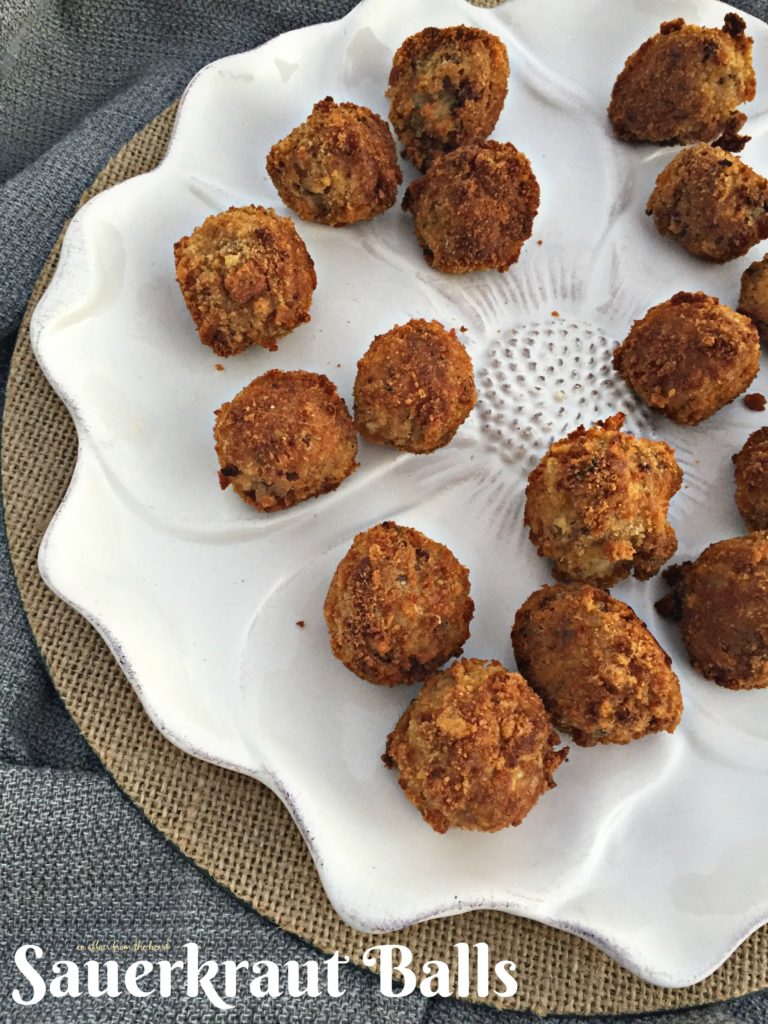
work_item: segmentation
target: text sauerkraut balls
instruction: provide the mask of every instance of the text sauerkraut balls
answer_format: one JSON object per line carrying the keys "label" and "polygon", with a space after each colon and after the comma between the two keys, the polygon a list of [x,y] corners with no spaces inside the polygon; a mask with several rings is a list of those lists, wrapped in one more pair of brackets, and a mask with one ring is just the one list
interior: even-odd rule
{"label": "text sauerkraut balls", "polygon": [[455,827],[491,833],[521,822],[543,794],[555,786],[553,775],[567,755],[567,748],[556,749],[560,739],[553,730],[542,702],[519,674],[507,671],[500,662],[464,659],[429,677],[390,735],[383,760],[388,767],[399,769],[399,784],[426,821],[438,834]]}
{"label": "text sauerkraut balls", "polygon": [[357,535],[335,572],[325,600],[324,611],[333,654],[357,676],[372,683],[390,686],[421,680],[461,650],[468,637],[474,606],[469,594],[469,573],[446,546],[430,539],[417,530],[387,521]]}
{"label": "text sauerkraut balls", "polygon": [[679,723],[683,707],[679,682],[671,667],[671,661],[632,609],[603,590],[586,584],[560,584],[543,587],[530,596],[516,614],[511,637],[518,668],[543,701],[555,727],[570,733],[577,744],[584,746],[606,743],[624,744],[657,731],[673,732]]}
{"label": "text sauerkraut balls", "polygon": [[700,293],[679,292],[670,299],[651,308],[642,319],[635,322],[628,336],[614,352],[612,364],[645,403],[679,424],[696,424],[712,415],[747,389],[759,371],[760,347],[758,332],[749,318],[719,303],[716,298]]}
{"label": "text sauerkraut balls", "polygon": [[246,501],[265,513],[288,508],[299,502],[334,489],[356,468],[357,438],[352,419],[334,384],[325,375],[304,371],[271,370],[254,380],[216,412],[214,435],[220,467],[219,478],[222,489],[230,485]]}
{"label": "text sauerkraut balls", "polygon": [[707,678],[726,688],[737,690],[768,687],[768,532],[761,531],[711,544],[695,561],[671,567],[663,573],[673,592],[656,604],[660,612],[679,620],[682,637],[693,666]]}
{"label": "text sauerkraut balls", "polygon": [[400,449],[416,453],[432,452],[448,443],[474,407],[476,394],[471,358],[453,331],[448,331],[437,321],[413,320],[376,337],[365,354],[359,361],[354,390],[354,421],[361,435],[373,443],[390,444]]}
{"label": "text sauerkraut balls", "polygon": [[176,276],[185,301],[203,342],[221,356],[234,355],[253,345],[273,350],[277,348],[277,340],[310,319],[309,311],[316,280],[313,262],[291,220],[261,206],[246,206],[208,217],[201,226],[175,243]]}
{"label": "text sauerkraut balls", "polygon": [[753,531],[768,530],[768,427],[762,427],[750,435],[741,450],[732,457],[735,466],[736,504],[748,528]]}
{"label": "text sauerkraut balls", "polygon": [[427,28],[405,40],[395,54],[389,78],[390,119],[403,146],[403,154],[423,172],[436,156],[464,145],[485,140],[495,126],[506,98],[509,66],[506,48],[499,38],[483,30],[462,25],[448,28]]}
{"label": "text sauerkraut balls", "polygon": [[553,443],[537,467],[530,474],[526,491],[525,524],[530,528],[530,538],[540,555],[551,559],[556,580],[590,583],[608,588],[633,572],[638,579],[649,579],[671,556],[677,548],[676,534],[666,518],[670,499],[680,487],[683,478],[670,445],[622,433],[624,414],[618,413],[588,429],[580,427],[562,439]]}
{"label": "text sauerkraut balls", "polygon": [[425,175],[411,183],[405,193],[402,207],[413,215],[415,232],[427,262],[436,269],[448,273],[461,273],[492,269],[504,271],[518,260],[524,242],[530,237],[540,198],[539,186],[527,157],[511,144],[490,141],[475,145],[468,145],[436,158]]}
{"label": "text sauerkraut balls", "polygon": [[768,254],[760,260],[754,262],[742,273],[738,311],[747,316],[755,323],[762,341],[768,341]]}
{"label": "text sauerkraut balls", "polygon": [[734,155],[719,147],[698,143],[679,152],[659,174],[647,205],[647,214],[653,216],[655,225],[660,234],[674,237],[690,254],[715,262],[724,262],[744,255],[753,245],[768,237],[768,181]]}
{"label": "text sauerkraut balls", "polygon": [[402,178],[393,139],[387,122],[367,108],[350,103],[336,103],[330,96],[314,105],[309,117],[286,137],[273,146],[267,158],[267,170],[283,202],[303,219],[333,226],[341,226],[369,219],[391,207],[395,203]]}
{"label": "text sauerkraut balls", "polygon": [[727,142],[743,126],[746,116],[735,108],[754,98],[756,85],[752,61],[752,39],[745,34],[746,23],[735,13],[727,13],[722,30],[686,24],[682,18],[662,23],[658,33],[644,42],[627,60],[614,85],[608,114],[618,139],[635,142],[674,143],[710,142],[725,134]]}

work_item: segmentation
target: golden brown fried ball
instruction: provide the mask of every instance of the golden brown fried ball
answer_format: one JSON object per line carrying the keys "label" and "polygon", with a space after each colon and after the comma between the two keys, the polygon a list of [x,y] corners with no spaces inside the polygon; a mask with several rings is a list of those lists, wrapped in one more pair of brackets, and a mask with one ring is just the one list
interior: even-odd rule
{"label": "golden brown fried ball", "polygon": [[448,273],[461,273],[491,269],[504,271],[517,261],[524,242],[530,237],[540,198],[539,186],[527,157],[511,144],[490,141],[476,145],[469,145],[436,158],[425,175],[411,183],[405,193],[403,208],[413,214],[416,235],[427,262],[436,269]]}
{"label": "golden brown fried ball", "polygon": [[712,415],[747,389],[759,370],[760,344],[757,330],[749,319],[703,293],[679,292],[670,299],[651,308],[641,320],[635,321],[629,334],[613,353],[613,365],[645,403],[679,424],[696,424]]}
{"label": "golden brown fried ball", "polygon": [[679,619],[681,631],[692,665],[707,678],[729,689],[750,689],[768,687],[768,532],[762,531],[712,544],[693,562],[686,562],[666,570],[663,576],[673,590],[656,604],[660,613]]}
{"label": "golden brown fried ball", "polygon": [[577,744],[584,746],[606,743],[625,744],[655,731],[673,732],[679,723],[683,706],[679,682],[671,667],[670,659],[631,608],[602,589],[585,584],[559,584],[543,587],[530,596],[517,613],[512,630],[512,641],[518,668],[543,701],[555,727],[570,733]]}
{"label": "golden brown fried ball", "polygon": [[350,103],[336,103],[330,96],[314,105],[309,117],[286,137],[273,146],[267,157],[267,170],[283,202],[303,219],[333,226],[341,226],[370,219],[395,204],[402,173],[398,163],[394,140],[386,122],[368,108]]}
{"label": "golden brown fried ball", "polygon": [[427,28],[405,40],[396,52],[389,78],[390,119],[403,146],[403,155],[412,161],[420,171],[426,170],[436,155],[486,139],[495,126],[505,101],[509,72],[507,49],[498,37],[483,30],[462,25],[448,28]]}
{"label": "golden brown fried ball", "polygon": [[490,833],[521,822],[542,794],[555,786],[553,775],[567,755],[569,748],[555,749],[560,737],[553,731],[542,702],[519,674],[507,671],[499,662],[462,658],[447,669],[429,677],[388,738],[384,760],[386,766],[399,769],[399,784],[433,830],[443,834],[450,826]]}
{"label": "golden brown fried ball", "polygon": [[359,677],[372,683],[389,686],[421,680],[461,651],[468,637],[474,606],[470,597],[468,571],[446,547],[414,529],[387,521],[357,535],[335,572],[323,608],[334,655]]}
{"label": "golden brown fried ball", "polygon": [[310,319],[309,310],[316,281],[313,261],[290,219],[278,216],[273,210],[258,206],[246,206],[208,217],[201,226],[174,244],[176,275],[185,301],[203,342],[221,356],[234,355],[254,344],[275,351],[277,340]]}
{"label": "golden brown fried ball", "polygon": [[751,434],[740,451],[732,457],[735,465],[736,503],[749,531],[768,530],[768,427],[762,427]]}
{"label": "golden brown fried ball", "polygon": [[357,440],[352,419],[334,384],[325,375],[304,371],[271,370],[254,380],[217,411],[214,434],[220,466],[219,478],[222,489],[230,485],[247,502],[264,512],[286,509],[302,501],[335,489],[356,467]]}
{"label": "golden brown fried ball", "polygon": [[645,212],[652,215],[659,234],[673,236],[689,253],[714,262],[724,262],[742,256],[754,245],[768,236],[768,181],[732,154],[719,147],[701,143],[682,149],[659,174]]}
{"label": "golden brown fried ball", "polygon": [[447,331],[439,322],[416,319],[376,337],[363,357],[359,360],[354,392],[354,418],[358,431],[370,442],[393,445],[400,449],[416,453],[429,453],[447,444],[472,410],[477,398],[471,359],[453,330]]}
{"label": "golden brown fried ball", "polygon": [[741,104],[754,99],[756,86],[752,60],[752,39],[745,34],[746,23],[735,13],[725,15],[723,29],[687,25],[682,18],[660,24],[660,32],[648,39],[627,60],[614,85],[608,112],[616,137],[633,142],[647,141],[663,144],[709,142],[724,134],[728,140],[743,126],[747,116],[735,109]]}
{"label": "golden brown fried ball", "polygon": [[742,273],[738,311],[751,318],[755,324],[763,341],[768,341],[768,254],[760,260],[754,262]]}
{"label": "golden brown fried ball", "polygon": [[650,579],[677,549],[676,533],[666,519],[669,501],[681,485],[682,475],[672,449],[666,443],[637,438],[621,431],[625,414],[618,413],[587,430],[582,426],[553,444],[528,479],[524,522],[530,529],[530,537],[539,554],[553,560],[553,574],[557,580],[590,583],[608,588],[633,572],[638,579]]}

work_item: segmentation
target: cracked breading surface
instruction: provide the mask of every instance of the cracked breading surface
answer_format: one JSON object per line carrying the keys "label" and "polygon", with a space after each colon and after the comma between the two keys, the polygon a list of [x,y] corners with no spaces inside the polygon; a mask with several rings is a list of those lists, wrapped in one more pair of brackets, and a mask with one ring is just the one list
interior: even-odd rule
{"label": "cracked breading surface", "polygon": [[347,668],[368,682],[390,686],[422,680],[446,661],[460,653],[468,637],[474,606],[470,597],[469,574],[447,547],[429,538],[417,530],[387,521],[357,535],[335,572],[323,607],[333,653]]}
{"label": "cracked breading surface", "polygon": [[428,453],[448,444],[474,407],[477,397],[471,359],[453,330],[447,331],[439,322],[416,319],[376,337],[359,362],[354,390],[354,421],[361,435],[373,443],[388,444],[413,453]]}
{"label": "cracked breading surface", "polygon": [[398,162],[394,140],[387,122],[367,108],[350,103],[336,103],[330,96],[315,104],[308,118],[271,149],[267,159],[267,170],[283,202],[303,219],[333,226],[341,226],[369,219],[391,207],[395,202],[402,175]]}
{"label": "cracked breading surface", "polygon": [[760,343],[757,330],[749,318],[719,303],[716,298],[700,293],[679,292],[670,299],[651,308],[643,318],[634,323],[627,338],[614,351],[613,366],[646,404],[679,424],[692,425],[701,422],[732,401],[746,390],[759,371]]}
{"label": "cracked breading surface", "polygon": [[176,276],[189,311],[197,327],[201,341],[221,356],[234,355],[255,344],[274,351],[279,339],[310,318],[309,311],[316,280],[313,262],[291,220],[261,206],[246,206],[208,217],[201,226],[175,243]]}
{"label": "cracked breading surface", "polygon": [[541,556],[552,559],[554,577],[563,582],[585,582],[608,588],[633,572],[638,579],[650,579],[677,549],[676,534],[667,520],[668,503],[682,483],[682,474],[669,444],[635,437],[621,430],[625,415],[618,413],[586,430],[583,426],[553,444],[530,475],[526,492],[525,523],[530,529],[530,539]]}
{"label": "cracked breading surface", "polygon": [[555,749],[560,739],[554,731],[541,701],[520,675],[509,671],[496,661],[464,659],[429,677],[390,735],[383,758],[386,765],[399,771],[399,785],[435,832],[444,833],[450,826],[490,833],[521,822],[544,793],[555,786],[553,774],[565,758],[569,749]]}
{"label": "cracked breading surface", "polygon": [[542,587],[530,596],[517,612],[512,631],[512,641],[518,668],[542,699],[556,728],[569,732],[577,744],[587,746],[603,743],[625,744],[655,731],[673,732],[680,720],[683,707],[679,682],[671,667],[671,660],[632,609],[603,590],[587,584],[558,584]]}
{"label": "cracked breading surface", "polygon": [[214,435],[220,466],[219,477],[222,488],[230,486],[247,502],[264,512],[281,510],[334,489],[356,468],[357,440],[352,419],[334,384],[324,375],[300,370],[294,371],[271,370],[254,380],[216,412]]}
{"label": "cracked breading surface", "polygon": [[435,157],[463,145],[482,141],[493,131],[505,101],[509,72],[507,49],[498,37],[483,30],[463,25],[446,28],[427,28],[405,40],[395,54],[389,80],[390,119],[403,146],[403,155],[412,161],[420,171],[425,171]]}
{"label": "cracked breading surface", "polygon": [[746,23],[735,13],[727,13],[721,30],[686,24],[682,18],[662,23],[659,32],[644,42],[627,60],[614,85],[608,112],[615,133],[620,140],[636,142],[648,141],[662,144],[711,142],[721,136],[732,137],[744,124],[747,116],[735,108],[755,98],[756,83],[752,62],[752,39],[745,34]]}

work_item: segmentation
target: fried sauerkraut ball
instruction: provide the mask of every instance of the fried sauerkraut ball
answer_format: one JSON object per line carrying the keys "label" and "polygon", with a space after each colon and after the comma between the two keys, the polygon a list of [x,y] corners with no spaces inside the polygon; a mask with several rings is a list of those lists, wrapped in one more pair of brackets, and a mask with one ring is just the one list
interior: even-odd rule
{"label": "fried sauerkraut ball", "polygon": [[518,668],[543,701],[555,727],[570,733],[577,744],[584,746],[606,743],[624,744],[656,731],[674,732],[683,711],[679,681],[671,668],[671,661],[633,610],[604,590],[585,584],[559,584],[543,587],[530,596],[517,613],[512,630],[512,641]]}
{"label": "fried sauerkraut ball", "polygon": [[703,293],[679,292],[670,299],[651,308],[641,320],[635,321],[628,336],[613,353],[613,365],[645,403],[679,424],[696,424],[707,418],[745,391],[759,371],[760,344],[757,330],[749,319]]}
{"label": "fried sauerkraut ball", "polygon": [[509,72],[507,50],[499,37],[480,29],[461,25],[447,28],[429,27],[406,39],[396,51],[389,77],[390,119],[403,146],[403,154],[423,172],[436,156],[467,144],[483,141],[493,131],[505,101]]}
{"label": "fried sauerkraut ball", "polygon": [[429,677],[388,738],[383,760],[388,767],[399,769],[399,784],[430,826],[440,834],[453,827],[490,832],[521,823],[542,794],[555,786],[553,775],[567,755],[569,748],[555,749],[560,739],[553,730],[541,700],[519,674],[510,672],[498,662],[462,658],[447,669]]}
{"label": "fried sauerkraut ball", "polygon": [[267,158],[267,170],[283,202],[303,219],[333,226],[341,226],[369,219],[389,208],[395,203],[402,174],[398,163],[394,140],[386,122],[368,108],[350,103],[336,103],[330,96],[315,104],[308,118],[287,136],[272,147]]}
{"label": "fried sauerkraut ball", "polygon": [[221,356],[234,355],[253,345],[275,350],[277,340],[310,319],[309,311],[316,280],[313,261],[291,220],[261,206],[246,206],[208,217],[201,226],[175,243],[176,276],[185,301],[203,342]]}
{"label": "fried sauerkraut ball", "polygon": [[461,273],[489,269],[506,270],[518,260],[524,242],[530,237],[540,198],[539,186],[527,157],[511,144],[490,141],[476,145],[470,145],[436,158],[425,175],[410,184],[404,196],[403,207],[413,215],[416,235],[427,262],[436,269],[448,273]]}
{"label": "fried sauerkraut ball", "polygon": [[365,354],[359,361],[354,390],[354,418],[358,431],[370,442],[393,445],[400,449],[416,453],[429,453],[447,444],[472,410],[477,398],[471,359],[453,330],[448,331],[437,321],[413,320],[376,337]]}
{"label": "fried sauerkraut ball", "polygon": [[557,580],[590,583],[608,588],[633,572],[638,579],[650,579],[677,549],[676,533],[666,519],[669,501],[681,485],[682,475],[670,445],[637,437],[621,431],[625,414],[618,413],[586,430],[583,426],[553,444],[529,477],[527,489],[524,522],[530,528],[530,537],[539,554],[553,560],[553,574]]}
{"label": "fried sauerkraut ball", "polygon": [[372,683],[390,686],[422,680],[449,659],[460,653],[468,637],[474,606],[469,594],[469,572],[444,545],[434,541],[417,530],[387,521],[357,535],[335,572],[325,600],[324,612],[334,655],[361,678]]}
{"label": "fried sauerkraut ball", "polygon": [[768,254],[760,260],[754,262],[742,273],[738,311],[754,320],[762,341],[768,341]]}
{"label": "fried sauerkraut ball", "polygon": [[736,504],[749,530],[768,530],[768,427],[762,427],[750,435],[741,450],[732,457],[735,466]]}
{"label": "fried sauerkraut ball", "polygon": [[707,678],[726,688],[737,690],[768,687],[768,532],[761,531],[711,544],[695,561],[671,567],[663,574],[673,591],[656,604],[660,612],[679,620],[681,631],[692,665]]}
{"label": "fried sauerkraut ball", "polygon": [[747,116],[735,108],[755,97],[756,84],[752,61],[752,39],[745,34],[746,23],[735,13],[727,13],[722,30],[686,24],[682,18],[662,23],[658,33],[644,42],[627,60],[614,85],[608,115],[618,139],[635,142],[673,143],[710,142],[723,135],[729,140],[743,125]]}
{"label": "fried sauerkraut ball", "polygon": [[679,152],[659,174],[647,205],[646,213],[653,216],[655,225],[660,234],[673,236],[691,254],[715,262],[725,262],[744,255],[752,246],[768,236],[768,181],[734,155],[719,147],[698,143]]}
{"label": "fried sauerkraut ball", "polygon": [[334,384],[325,375],[303,371],[284,371],[274,369],[255,379],[216,412],[214,432],[216,450],[220,464],[219,478],[222,489],[230,485],[247,502],[264,512],[280,510],[334,489],[356,468],[357,439],[352,419]]}

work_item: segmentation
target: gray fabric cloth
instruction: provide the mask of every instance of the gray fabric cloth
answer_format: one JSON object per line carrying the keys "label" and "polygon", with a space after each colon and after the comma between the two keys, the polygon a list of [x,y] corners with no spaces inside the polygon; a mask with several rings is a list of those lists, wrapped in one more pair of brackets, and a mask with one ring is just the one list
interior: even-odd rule
{"label": "gray fabric cloth", "polygon": [[[409,1022],[436,1024],[498,1020],[533,1021],[531,1014],[508,1014],[441,999],[386,1000],[372,974],[347,966],[342,975],[347,992],[342,999],[242,1001],[226,1015],[204,1001],[184,999],[50,1000],[23,1010],[8,1000],[20,980],[11,959],[21,943],[36,942],[55,961],[90,941],[168,940],[176,947],[195,940],[206,958],[305,960],[322,956],[244,907],[168,844],[119,791],[79,734],[54,691],[25,620],[9,564],[5,534],[0,530],[0,871],[0,1022],[207,1021],[223,1016],[232,1021]],[[338,17],[353,6],[350,0],[250,0],[218,4],[211,0],[0,0],[0,406],[15,331],[41,265],[80,195],[112,154],[181,91],[198,67],[218,56],[253,46],[278,33],[306,24]],[[761,994],[712,1008],[636,1020],[683,1024],[768,1024],[768,997]],[[752,0],[740,6],[763,17],[768,11],[768,0]],[[115,957],[126,963],[136,958],[131,953]]]}

